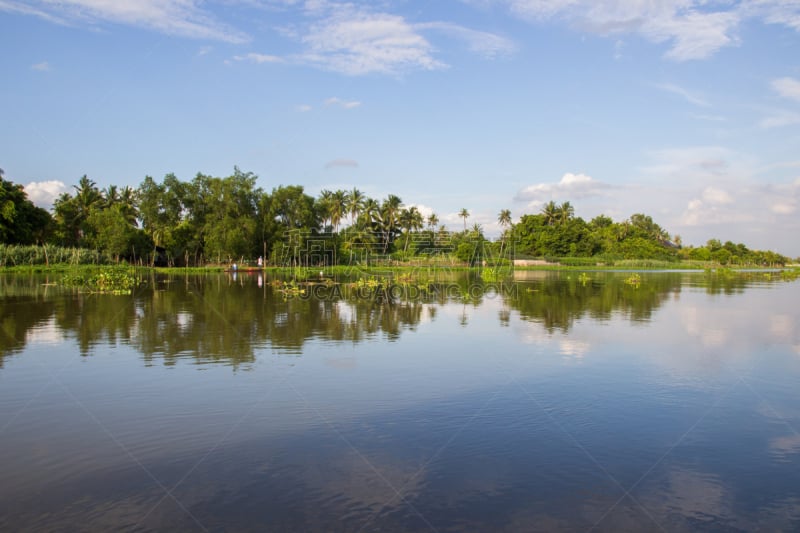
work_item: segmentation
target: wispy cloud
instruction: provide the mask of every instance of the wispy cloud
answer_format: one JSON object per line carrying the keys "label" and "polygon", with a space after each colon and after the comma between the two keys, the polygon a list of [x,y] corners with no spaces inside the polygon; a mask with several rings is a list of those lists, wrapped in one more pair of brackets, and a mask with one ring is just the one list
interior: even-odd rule
{"label": "wispy cloud", "polygon": [[595,180],[590,176],[582,174],[565,173],[559,181],[554,183],[541,183],[529,186],[519,191],[515,196],[515,200],[528,202],[532,204],[552,199],[560,198],[565,200],[578,199],[601,195],[611,188],[611,185]]}
{"label": "wispy cloud", "polygon": [[353,109],[361,106],[361,101],[351,101],[343,100],[337,97],[331,97],[326,99],[324,103],[325,106],[332,106],[339,107],[345,109]]}
{"label": "wispy cloud", "polygon": [[657,2],[621,2],[617,0],[497,0],[510,8],[511,12],[523,18],[539,22],[546,20],[561,19],[581,30],[604,35],[631,33],[640,35],[649,40],[657,43],[668,42],[671,46],[665,54],[666,58],[678,61],[707,58],[722,48],[737,44],[738,38],[735,33],[743,15],[736,9],[712,11],[707,7],[699,9],[705,2],[701,0],[668,0]]}
{"label": "wispy cloud", "polygon": [[787,110],[777,110],[772,112],[769,116],[763,119],[759,123],[760,127],[767,129],[788,126],[798,124],[800,124],[800,113]]}
{"label": "wispy cloud", "polygon": [[800,101],[800,80],[788,77],[772,80],[771,86],[780,96],[798,101]]}
{"label": "wispy cloud", "polygon": [[350,159],[337,159],[330,161],[325,165],[325,169],[340,168],[344,167],[347,168],[357,168],[359,165],[357,161]]}
{"label": "wispy cloud", "polygon": [[246,34],[220,21],[208,11],[203,9],[199,0],[147,0],[125,1],[93,0],[64,0],[57,2],[50,0],[30,0],[24,3],[14,0],[0,0],[0,11],[12,12],[36,16],[53,22],[77,25],[94,25],[102,23],[122,24],[146,29],[166,34],[192,38],[216,40],[234,43],[241,43],[250,40]]}
{"label": "wispy cloud", "polygon": [[282,58],[274,55],[270,55],[257,53],[250,53],[243,55],[237,55],[232,58],[236,61],[245,61],[259,64],[264,63],[280,63],[284,61]]}
{"label": "wispy cloud", "polygon": [[375,4],[311,0],[303,4],[304,11],[311,21],[306,27],[283,28],[284,36],[297,39],[306,49],[292,56],[293,60],[323,69],[354,76],[370,74],[380,74],[396,76],[415,71],[435,70],[447,68],[447,64],[435,57],[436,47],[430,42],[428,35],[433,32],[467,43],[469,50],[485,58],[493,58],[510,54],[516,50],[514,43],[507,38],[491,33],[468,28],[448,21],[415,22],[396,14],[379,10],[384,3]]}
{"label": "wispy cloud", "polygon": [[680,96],[688,102],[697,106],[706,107],[711,106],[705,99],[675,84],[669,83],[657,83],[652,85],[658,89]]}
{"label": "wispy cloud", "polygon": [[32,70],[46,72],[51,70],[51,68],[50,64],[46,61],[42,61],[42,62],[34,64],[30,67]]}
{"label": "wispy cloud", "polygon": [[465,41],[468,45],[470,50],[486,58],[494,58],[500,56],[506,56],[515,52],[517,48],[515,44],[510,40],[504,37],[491,33],[471,29],[448,22],[431,22],[427,23],[416,24],[414,28],[420,30],[431,30],[438,31],[455,39]]}
{"label": "wispy cloud", "polygon": [[307,104],[300,104],[295,107],[296,111],[303,113],[312,111],[312,106]]}

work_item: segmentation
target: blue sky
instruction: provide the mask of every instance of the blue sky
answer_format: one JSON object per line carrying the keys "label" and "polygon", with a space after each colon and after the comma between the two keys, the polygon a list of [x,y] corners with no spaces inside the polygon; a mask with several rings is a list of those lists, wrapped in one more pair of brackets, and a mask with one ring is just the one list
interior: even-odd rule
{"label": "blue sky", "polygon": [[100,185],[138,185],[147,174],[159,179],[170,172],[187,181],[198,172],[226,177],[236,165],[259,176],[259,185],[268,191],[281,184],[302,184],[314,196],[322,189],[357,187],[377,199],[393,193],[426,213],[432,210],[455,230],[463,224],[457,213],[464,206],[489,235],[496,235],[498,211],[510,208],[515,220],[524,213],[536,213],[548,200],[570,201],[585,220],[603,212],[618,221],[643,211],[686,244],[699,245],[714,237],[800,257],[800,0],[467,0],[342,2],[322,0],[0,0],[0,64],[5,76],[0,88],[0,165],[7,179],[24,184],[31,198],[45,206],[86,174]]}

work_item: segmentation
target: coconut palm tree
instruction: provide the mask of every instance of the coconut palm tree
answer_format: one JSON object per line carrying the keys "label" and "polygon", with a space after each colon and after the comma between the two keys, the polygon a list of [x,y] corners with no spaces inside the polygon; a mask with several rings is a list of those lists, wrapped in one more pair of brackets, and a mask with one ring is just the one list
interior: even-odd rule
{"label": "coconut palm tree", "polygon": [[544,217],[545,225],[554,225],[558,221],[558,217],[559,207],[552,199],[542,207],[541,213]]}
{"label": "coconut palm tree", "polygon": [[574,214],[574,208],[569,201],[565,201],[559,206],[558,211],[557,219],[559,223],[564,223],[568,221],[573,218]]}
{"label": "coconut palm tree", "polygon": [[376,223],[380,220],[380,203],[376,200],[372,198],[368,198],[364,201],[361,213],[361,225],[367,228],[371,228]]}
{"label": "coconut palm tree", "polygon": [[406,236],[404,248],[404,252],[407,250],[412,230],[418,230],[422,227],[423,223],[422,215],[418,210],[416,206],[412,206],[407,209],[404,209],[400,212],[399,219],[400,224],[406,232]]}
{"label": "coconut palm tree", "polygon": [[511,211],[507,209],[500,210],[498,217],[498,222],[503,229],[504,230],[501,236],[501,249],[500,247],[501,255],[503,249],[507,232],[507,227],[511,225],[512,221],[511,215]]}
{"label": "coconut palm tree", "polygon": [[126,221],[134,227],[138,226],[137,220],[139,216],[139,213],[137,205],[136,190],[126,185],[119,194],[119,198],[117,204]]}
{"label": "coconut palm tree", "polygon": [[402,200],[396,195],[390,194],[383,202],[380,209],[381,217],[381,229],[384,233],[384,253],[386,253],[392,236],[397,226],[399,214],[402,208]]}
{"label": "coconut palm tree", "polygon": [[360,213],[363,208],[366,197],[361,191],[354,187],[351,191],[347,193],[346,204],[346,208],[349,213],[351,225],[354,225]]}
{"label": "coconut palm tree", "polygon": [[467,218],[469,218],[470,214],[468,210],[466,208],[462,208],[459,213],[459,217],[463,218],[464,222],[464,231],[466,234],[466,222]]}
{"label": "coconut palm tree", "polygon": [[116,185],[110,185],[105,189],[101,192],[104,202],[104,208],[109,208],[115,206],[119,201],[120,197],[118,189]]}
{"label": "coconut palm tree", "polygon": [[507,209],[502,209],[498,216],[498,222],[501,226],[501,227],[505,228],[510,225],[512,220],[511,215],[511,211]]}
{"label": "coconut palm tree", "polygon": [[438,217],[435,213],[431,213],[427,218],[427,223],[430,229],[432,230],[437,226],[439,222],[439,218]]}
{"label": "coconut palm tree", "polygon": [[323,228],[328,225],[325,223],[330,221],[330,208],[333,194],[331,190],[323,189],[320,193],[317,203],[319,207],[320,213],[322,217],[322,224]]}
{"label": "coconut palm tree", "polygon": [[330,201],[330,218],[335,232],[338,232],[339,225],[346,212],[347,194],[344,190],[337,190],[332,195]]}

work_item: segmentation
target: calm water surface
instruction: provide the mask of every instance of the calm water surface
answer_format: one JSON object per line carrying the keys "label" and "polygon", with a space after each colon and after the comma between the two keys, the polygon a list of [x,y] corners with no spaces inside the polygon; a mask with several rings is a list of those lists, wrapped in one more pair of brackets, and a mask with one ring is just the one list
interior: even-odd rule
{"label": "calm water surface", "polygon": [[6,276],[0,282],[0,531],[186,530],[191,531],[671,531],[800,530],[800,284],[761,273],[726,277],[681,273],[645,273],[639,288],[623,283],[628,274],[594,273],[582,280],[574,273],[522,272],[514,282],[492,287],[462,275],[412,299],[350,298],[334,289],[288,299],[260,275],[156,277],[132,296],[80,295],[49,285],[46,277]]}

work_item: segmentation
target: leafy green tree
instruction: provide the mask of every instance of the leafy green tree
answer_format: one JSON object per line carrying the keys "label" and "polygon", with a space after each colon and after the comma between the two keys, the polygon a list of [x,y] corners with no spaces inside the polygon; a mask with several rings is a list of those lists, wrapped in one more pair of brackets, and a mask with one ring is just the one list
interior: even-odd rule
{"label": "leafy green tree", "polygon": [[0,242],[7,244],[33,244],[44,241],[48,237],[52,224],[52,219],[49,213],[45,210],[36,206],[28,199],[23,186],[3,179],[3,175],[0,171]]}
{"label": "leafy green tree", "polygon": [[102,208],[104,199],[95,182],[85,175],[80,178],[78,185],[73,187],[75,191],[74,196],[64,192],[54,203],[55,221],[57,238],[64,246],[83,246],[88,245],[92,228],[87,222],[92,210]]}
{"label": "leafy green tree", "polygon": [[93,210],[89,216],[87,223],[94,228],[90,243],[94,247],[104,251],[115,258],[118,263],[121,258],[135,259],[150,252],[152,245],[143,230],[139,230],[129,222],[120,204],[117,204],[110,208]]}

